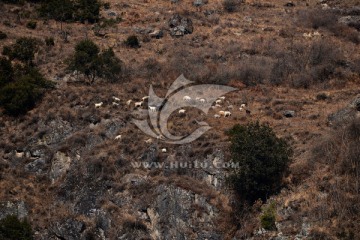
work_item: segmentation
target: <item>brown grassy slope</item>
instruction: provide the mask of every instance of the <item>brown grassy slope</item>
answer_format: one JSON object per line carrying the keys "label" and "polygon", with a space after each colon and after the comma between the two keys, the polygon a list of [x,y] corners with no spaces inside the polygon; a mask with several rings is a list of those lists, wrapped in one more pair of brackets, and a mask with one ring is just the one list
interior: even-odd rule
{"label": "brown grassy slope", "polygon": [[[195,71],[188,78],[205,78],[206,72],[222,68],[218,62],[213,63],[212,59],[224,57],[229,64],[224,69],[238,68],[237,63],[242,61],[241,54],[252,52],[267,59],[274,52],[282,50],[289,44],[290,39],[279,37],[280,30],[290,31],[294,41],[309,45],[314,41],[305,39],[301,35],[314,30],[293,24],[296,10],[305,8],[305,2],[296,2],[296,9],[286,9],[282,6],[288,1],[272,1],[274,8],[258,7],[247,4],[238,12],[231,14],[221,12],[207,18],[192,6],[190,1],[173,6],[168,1],[126,2],[131,7],[125,8],[113,0],[112,9],[120,14],[124,20],[116,26],[105,30],[108,38],[95,37],[90,27],[77,23],[63,24],[63,29],[69,32],[69,43],[64,43],[59,34],[60,25],[52,20],[46,25],[39,21],[37,30],[30,30],[25,27],[27,19],[17,24],[16,28],[11,28],[1,25],[0,29],[8,34],[9,38],[0,42],[1,47],[11,43],[21,36],[31,36],[43,39],[50,36],[55,38],[56,46],[48,51],[43,47],[36,60],[43,73],[51,79],[64,75],[65,61],[71,54],[76,43],[87,35],[104,49],[109,46],[113,47],[116,53],[133,71],[135,77],[129,82],[109,85],[101,83],[90,86],[60,84],[59,88],[48,94],[40,104],[24,118],[16,121],[5,116],[1,117],[5,125],[1,132],[2,144],[11,150],[27,145],[29,139],[40,134],[37,125],[39,119],[47,122],[58,118],[70,123],[78,121],[81,128],[77,137],[96,136],[103,137],[104,128],[99,127],[92,130],[80,117],[85,112],[94,112],[102,119],[123,121],[127,124],[119,133],[125,136],[121,142],[115,142],[109,137],[93,152],[94,156],[86,156],[84,164],[97,160],[96,150],[100,149],[107,160],[106,164],[112,167],[120,150],[130,160],[145,150],[147,146],[143,143],[148,137],[144,135],[129,122],[131,109],[126,108],[124,103],[131,98],[139,99],[147,94],[149,83],[154,84],[157,94],[164,95],[172,82],[181,72],[176,57],[187,49],[191,54],[190,59],[205,59],[204,63],[194,64]],[[335,79],[327,83],[307,89],[294,89],[286,86],[276,87],[265,85],[258,87],[249,87],[227,95],[228,102],[237,106],[244,101],[248,103],[251,113],[251,117],[235,109],[231,118],[218,120],[213,118],[215,111],[210,111],[209,115],[200,117],[194,112],[189,112],[185,119],[190,123],[192,119],[204,120],[214,128],[203,137],[191,144],[198,150],[195,155],[203,154],[202,144],[209,143],[210,152],[220,148],[224,148],[228,145],[224,131],[237,123],[244,123],[257,120],[269,123],[278,135],[287,138],[295,148],[295,158],[288,181],[293,192],[279,196],[279,202],[287,202],[306,193],[309,197],[303,197],[305,204],[311,205],[313,195],[318,195],[317,182],[330,173],[320,168],[316,168],[309,179],[304,180],[304,176],[309,176],[306,164],[311,155],[310,150],[320,137],[330,130],[326,123],[327,115],[347,105],[348,101],[359,93],[359,77],[351,75],[344,80]],[[49,221],[69,214],[66,205],[52,203],[57,197],[57,185],[48,187],[49,181],[27,175],[21,177],[22,171],[6,167],[6,174],[2,174],[0,199],[7,200],[25,199],[31,207],[30,218],[39,228],[46,226]],[[192,17],[195,30],[193,34],[177,39],[172,38],[167,32],[164,38],[147,42],[141,41],[141,49],[128,49],[121,44],[129,34],[137,34],[143,41],[145,36],[137,33],[136,28],[167,28],[167,21],[175,11]],[[352,60],[360,57],[358,46],[346,40],[336,37],[325,29],[319,29],[325,38],[331,39],[343,50],[346,58]],[[150,80],[140,74],[147,58],[155,58],[161,67],[160,75]],[[128,167],[119,172],[108,172],[115,182],[121,182],[124,173],[134,173],[144,176],[150,175],[149,171],[141,170],[135,171]],[[210,1],[202,10],[222,10],[221,1]],[[13,6],[5,5],[2,10],[5,19],[15,22],[15,15],[7,11]],[[110,105],[112,95],[122,98],[121,107],[113,109]],[[214,197],[213,201],[215,206],[224,196],[209,189],[210,195]],[[296,117],[289,119],[283,117],[282,112],[289,109],[296,111]],[[106,199],[104,206],[116,208],[114,215],[131,214],[112,206]],[[326,101],[319,101],[315,98],[320,91],[331,96]],[[192,186],[182,186],[200,192],[202,185],[194,181]],[[95,111],[94,102],[105,101],[105,107]],[[168,147],[171,154],[178,151],[175,146],[161,144],[157,147]],[[63,141],[62,149],[71,148],[74,140]],[[138,198],[136,191],[129,186],[124,187],[134,192],[133,198]],[[183,122],[184,118],[174,117],[174,122]],[[155,175],[153,184],[158,183],[156,173],[150,173]],[[311,185],[311,191],[303,186]],[[176,182],[178,176],[169,182]],[[219,70],[219,78],[223,78]],[[263,30],[272,27],[270,31]]]}

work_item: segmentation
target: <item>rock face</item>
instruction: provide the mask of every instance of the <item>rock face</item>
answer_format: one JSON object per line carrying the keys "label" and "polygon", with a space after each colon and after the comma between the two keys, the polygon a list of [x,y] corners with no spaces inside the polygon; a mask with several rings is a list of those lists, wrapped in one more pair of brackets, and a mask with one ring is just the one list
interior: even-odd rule
{"label": "rock face", "polygon": [[295,116],[295,111],[289,110],[287,110],[283,112],[283,115],[288,118],[291,118]]}
{"label": "rock face", "polygon": [[153,205],[146,210],[150,220],[149,228],[152,239],[215,239],[223,239],[222,235],[215,231],[216,227],[214,221],[216,217],[218,210],[214,207],[207,203],[206,198],[181,188],[170,185],[161,185],[156,188],[157,197]]}
{"label": "rock face", "polygon": [[339,22],[349,26],[350,27],[352,27],[358,30],[359,32],[360,30],[360,16],[344,16],[339,19]]}
{"label": "rock face", "polygon": [[8,215],[15,215],[20,219],[21,219],[27,216],[28,214],[25,204],[23,201],[18,201],[20,202],[6,202],[0,203],[0,219],[2,219],[6,217]]}
{"label": "rock face", "polygon": [[172,16],[169,21],[170,32],[171,36],[183,36],[186,34],[191,34],[193,31],[193,25],[191,19],[183,17],[182,17],[178,14],[176,14]]}
{"label": "rock face", "polygon": [[81,235],[81,234],[85,229],[85,224],[82,222],[76,220],[70,219],[68,219],[61,223],[57,222],[52,231],[57,238],[62,239],[72,240],[76,240],[80,239]]}
{"label": "rock face", "polygon": [[65,174],[66,172],[70,167],[71,162],[71,158],[67,156],[66,155],[66,154],[61,152],[57,152],[54,157],[51,167],[50,176],[51,181],[54,182],[59,178]]}
{"label": "rock face", "polygon": [[340,126],[348,123],[354,119],[359,117],[360,107],[360,95],[358,95],[348,106],[342,109],[341,109],[335,113],[329,115],[328,118],[328,123],[334,127]]}

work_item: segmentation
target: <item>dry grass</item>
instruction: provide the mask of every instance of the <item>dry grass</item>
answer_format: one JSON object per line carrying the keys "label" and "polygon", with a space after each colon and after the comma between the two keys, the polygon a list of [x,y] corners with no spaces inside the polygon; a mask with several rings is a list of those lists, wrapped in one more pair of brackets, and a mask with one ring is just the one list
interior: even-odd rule
{"label": "dry grass", "polygon": [[[57,203],[60,188],[68,176],[51,186],[48,178],[25,173],[22,166],[31,160],[20,161],[11,155],[14,150],[26,148],[30,142],[42,141],[54,130],[50,122],[62,121],[73,126],[73,130],[54,148],[73,156],[79,153],[81,157],[73,167],[80,166],[77,173],[79,182],[86,183],[83,176],[90,175],[95,183],[97,178],[115,183],[109,191],[131,196],[138,202],[147,197],[147,201],[153,200],[151,191],[156,184],[167,183],[194,192],[209,199],[209,203],[222,211],[219,220],[219,230],[229,233],[229,240],[241,224],[243,229],[237,233],[239,237],[251,237],[253,230],[258,227],[257,210],[250,210],[242,216],[246,221],[237,220],[229,213],[237,211],[230,203],[227,190],[217,191],[203,182],[189,176],[192,172],[175,173],[165,177],[162,170],[131,169],[130,163],[150,147],[143,142],[147,137],[130,123],[132,107],[128,107],[125,103],[128,99],[139,100],[148,93],[148,87],[152,84],[158,96],[164,96],[171,83],[182,73],[191,80],[200,83],[226,84],[239,88],[239,91],[225,95],[230,104],[236,105],[231,118],[214,119],[214,109],[206,116],[201,116],[192,108],[183,118],[175,114],[170,119],[170,129],[173,134],[185,135],[197,128],[194,119],[206,121],[213,128],[201,138],[190,144],[191,150],[185,154],[185,159],[201,159],[219,149],[226,149],[228,143],[224,131],[235,124],[258,120],[269,123],[278,135],[290,140],[295,149],[295,159],[288,182],[293,195],[279,195],[279,202],[302,202],[293,217],[295,223],[300,222],[302,214],[312,216],[315,226],[311,235],[317,239],[326,236],[350,236],[351,231],[357,234],[358,226],[349,223],[350,216],[356,218],[357,205],[354,185],[353,165],[359,153],[338,148],[334,141],[344,144],[341,134],[330,136],[318,150],[318,154],[312,159],[308,149],[319,141],[319,136],[327,134],[326,119],[328,114],[343,106],[359,91],[359,58],[356,30],[335,24],[333,13],[308,9],[303,2],[299,2],[294,11],[301,10],[299,19],[307,24],[293,27],[292,10],[284,10],[284,1],[273,1],[269,2],[249,1],[238,10],[230,14],[223,11],[222,1],[209,1],[199,14],[189,1],[174,5],[166,1],[149,0],[144,2],[128,1],[129,8],[124,8],[116,1],[110,1],[112,10],[120,14],[123,21],[105,29],[106,38],[96,37],[91,27],[77,23],[64,23],[62,27],[69,33],[69,42],[65,43],[60,34],[60,24],[51,20],[46,24],[39,20],[36,30],[30,30],[25,27],[28,19],[24,19],[14,28],[3,25],[4,20],[16,23],[16,15],[9,10],[14,6],[0,6],[4,17],[0,24],[0,30],[7,34],[8,38],[0,41],[0,48],[23,36],[33,36],[43,41],[48,37],[55,37],[55,47],[42,46],[35,62],[49,79],[65,77],[66,60],[72,53],[76,43],[87,36],[98,44],[102,49],[111,46],[118,57],[124,61],[129,71],[129,81],[113,84],[99,82],[89,87],[75,81],[66,83],[62,80],[56,80],[59,84],[57,89],[46,95],[43,102],[23,118],[13,119],[0,114],[0,199],[8,200],[25,199],[29,203],[30,219],[38,229],[45,229],[48,223],[72,215],[72,207],[67,203]],[[166,32],[162,39],[146,39],[147,35],[136,29],[154,28],[167,29],[167,21],[175,11],[192,18],[195,28],[194,34],[174,39]],[[112,214],[113,224],[133,229],[140,225],[131,206],[120,208],[109,200],[105,195],[101,205]],[[121,182],[129,172],[150,177],[149,183],[135,187]],[[115,142],[111,135],[107,134],[104,119],[124,124],[113,133],[123,135],[122,141]],[[121,43],[131,34],[136,34],[143,40],[139,49],[124,48]],[[302,34],[313,31],[314,26],[323,36],[322,40],[304,39]],[[283,117],[282,110],[296,110],[296,117],[289,119]],[[238,110],[240,103],[247,103],[251,112],[251,116]],[[164,144],[172,154],[184,156],[177,147]],[[116,108],[111,106],[112,96],[121,98],[120,106]],[[328,74],[328,68],[344,73],[349,70],[349,75]],[[104,108],[94,109],[94,103],[104,101]],[[168,154],[158,156],[158,161],[166,161]],[[326,92],[327,98],[317,97],[320,91]],[[354,1],[339,2],[335,4],[354,4]],[[334,226],[326,222],[330,218],[334,220]],[[341,156],[346,156],[349,161],[340,161]],[[21,7],[22,11],[30,10],[26,5]],[[328,194],[324,201],[320,196],[324,193]],[[289,228],[288,232],[293,234],[297,231]],[[210,15],[204,15],[203,11],[210,11]],[[311,191],[303,187],[310,184]],[[117,237],[116,232],[111,232],[113,238]],[[97,144],[88,146],[90,140]],[[164,146],[157,143],[157,149]],[[273,31],[263,31],[271,27]]]}

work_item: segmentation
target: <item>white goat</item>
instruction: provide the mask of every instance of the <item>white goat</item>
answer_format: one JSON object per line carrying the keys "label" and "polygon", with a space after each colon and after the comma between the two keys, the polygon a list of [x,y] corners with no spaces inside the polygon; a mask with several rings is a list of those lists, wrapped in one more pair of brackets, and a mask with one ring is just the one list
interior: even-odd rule
{"label": "white goat", "polygon": [[167,153],[167,149],[166,148],[162,148],[161,151],[163,153]]}
{"label": "white goat", "polygon": [[126,105],[130,105],[132,101],[133,100],[128,100],[126,103]]}
{"label": "white goat", "polygon": [[144,96],[142,99],[142,101],[144,101],[148,99],[150,97],[148,96]]}
{"label": "white goat", "polygon": [[229,111],[225,111],[224,113],[224,117],[230,117],[231,116],[231,112]]}
{"label": "white goat", "polygon": [[223,102],[221,101],[223,100],[219,99],[214,102],[217,104],[219,104]]}
{"label": "white goat", "polygon": [[246,108],[246,104],[244,103],[243,103],[239,106],[242,108]]}
{"label": "white goat", "polygon": [[181,109],[177,112],[180,114],[185,114],[186,110],[185,109]]}
{"label": "white goat", "polygon": [[152,139],[150,138],[144,141],[149,144],[150,143],[152,143]]}
{"label": "white goat", "polygon": [[220,111],[217,113],[221,116],[224,116],[225,115],[225,111]]}
{"label": "white goat", "polygon": [[199,100],[201,103],[205,103],[206,101],[206,99],[202,98]]}
{"label": "white goat", "polygon": [[115,106],[119,106],[119,103],[115,102],[112,102],[112,105]]}
{"label": "white goat", "polygon": [[223,97],[219,97],[220,100],[225,100],[225,96],[221,96]]}
{"label": "white goat", "polygon": [[242,107],[240,107],[239,110],[242,111],[245,109]]}
{"label": "white goat", "polygon": [[188,102],[191,101],[191,97],[189,96],[185,96],[184,95],[183,100]]}
{"label": "white goat", "polygon": [[215,107],[221,107],[221,105],[217,104],[215,104]]}
{"label": "white goat", "polygon": [[307,38],[311,38],[312,37],[312,33],[303,33],[303,37]]}
{"label": "white goat", "polygon": [[156,107],[154,106],[149,106],[149,111],[152,112],[156,112]]}
{"label": "white goat", "polygon": [[103,104],[103,102],[99,102],[101,103],[95,103],[95,108],[100,108]]}
{"label": "white goat", "polygon": [[143,106],[143,101],[139,102],[135,102],[135,107],[137,108]]}
{"label": "white goat", "polygon": [[113,97],[112,96],[113,100],[119,102],[120,100],[120,99],[114,96]]}
{"label": "white goat", "polygon": [[117,135],[115,138],[115,140],[120,140],[122,136],[121,135]]}
{"label": "white goat", "polygon": [[215,118],[219,118],[222,117],[218,114],[215,114],[214,116]]}
{"label": "white goat", "polygon": [[317,31],[316,30],[313,34],[313,37],[320,37],[322,35]]}

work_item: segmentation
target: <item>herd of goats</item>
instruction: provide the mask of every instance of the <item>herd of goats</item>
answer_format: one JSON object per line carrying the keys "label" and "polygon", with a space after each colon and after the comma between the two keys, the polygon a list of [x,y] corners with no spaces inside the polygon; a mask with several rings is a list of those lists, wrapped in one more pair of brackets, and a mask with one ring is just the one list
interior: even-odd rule
{"label": "herd of goats", "polygon": [[[234,105],[229,105],[228,107],[227,105],[227,110],[221,110],[217,112],[219,113],[214,114],[214,118],[229,117],[231,116],[231,111],[229,111],[234,109]],[[134,102],[134,104],[135,109],[137,109],[143,107],[145,102],[149,99],[149,96],[144,96],[141,100],[141,101],[136,102],[132,100],[131,99],[126,102],[126,105],[130,107]],[[221,97],[220,97],[212,104],[211,108],[214,109],[223,107],[219,104],[225,103],[225,97],[223,96]],[[250,111],[247,107],[246,103],[242,103],[239,108],[241,112],[245,111],[248,116],[251,112]],[[119,106],[121,101],[121,99],[114,96],[112,98],[112,106]],[[148,105],[148,109],[150,112],[154,112],[158,111],[158,107],[154,106]],[[206,103],[206,99],[197,97],[194,101],[201,103]],[[184,96],[182,99],[183,101],[188,102],[192,101],[192,98],[189,96]],[[95,108],[100,108],[103,106],[104,102],[94,103]],[[186,114],[186,110],[182,108],[178,111],[179,116],[180,115],[184,115]],[[119,140],[121,139],[121,135],[117,135],[114,140]],[[162,147],[161,152],[166,153],[167,149]],[[151,143],[153,139],[149,139],[144,142],[148,143]]]}

